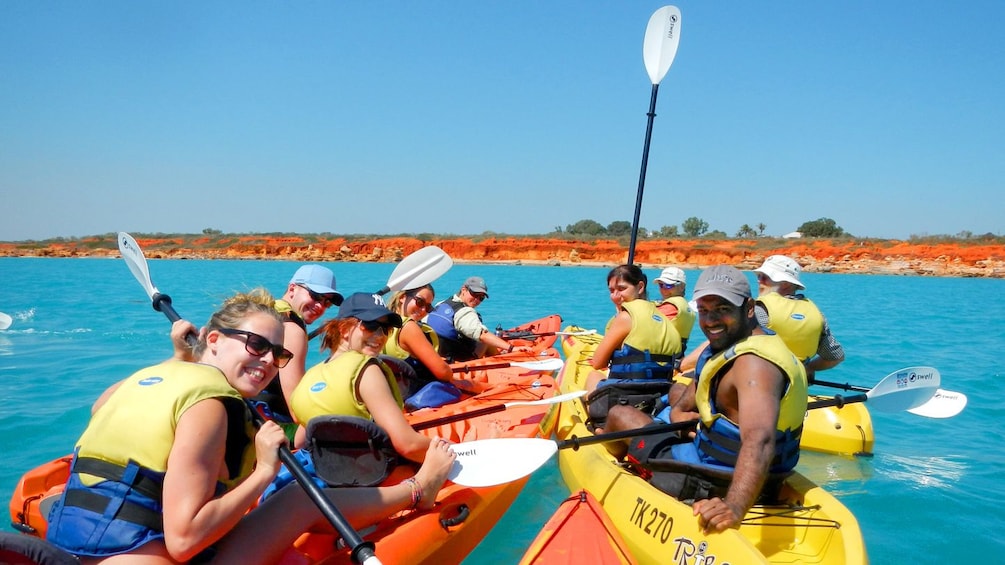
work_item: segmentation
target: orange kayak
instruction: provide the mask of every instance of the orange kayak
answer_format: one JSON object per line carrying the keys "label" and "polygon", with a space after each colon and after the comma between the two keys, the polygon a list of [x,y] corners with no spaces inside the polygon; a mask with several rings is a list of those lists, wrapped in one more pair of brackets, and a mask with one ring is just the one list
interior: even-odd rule
{"label": "orange kayak", "polygon": [[602,565],[633,565],[639,563],[629,552],[625,543],[603,508],[588,491],[581,490],[564,501],[542,529],[520,561],[520,565],[534,565],[577,564],[588,563]]}
{"label": "orange kayak", "polygon": [[555,333],[561,331],[562,317],[557,314],[552,314],[503,331],[501,327],[496,329],[496,334],[510,342],[515,347],[530,347],[537,352],[553,347],[558,337]]}
{"label": "orange kayak", "polygon": [[[376,554],[383,564],[441,564],[460,563],[493,527],[520,493],[528,480],[524,478],[513,482],[491,487],[467,487],[448,482],[439,493],[434,508],[424,511],[407,511],[360,530],[363,539],[376,543]],[[554,397],[558,388],[551,372],[512,366],[507,368],[473,369],[464,375],[482,392],[457,403],[437,408],[426,408],[405,415],[424,435],[442,437],[454,442],[462,442],[501,437],[528,438],[550,436],[557,421],[558,404],[525,404]],[[44,538],[48,508],[58,498],[69,475],[69,457],[61,457],[26,473],[18,484],[10,503],[12,525],[21,532]],[[341,546],[336,536],[328,533],[307,532],[289,548],[280,564],[291,565],[351,563],[350,551]],[[387,480],[387,484],[395,484],[414,474],[413,468],[403,465],[395,469]],[[483,415],[454,421],[459,415],[477,410]],[[488,414],[485,408],[504,406]]]}

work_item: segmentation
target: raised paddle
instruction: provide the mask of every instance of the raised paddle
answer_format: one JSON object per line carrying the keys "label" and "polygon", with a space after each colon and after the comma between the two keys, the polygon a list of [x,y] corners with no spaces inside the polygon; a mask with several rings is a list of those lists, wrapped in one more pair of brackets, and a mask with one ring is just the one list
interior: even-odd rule
{"label": "raised paddle", "polygon": [[556,404],[585,396],[588,391],[582,390],[533,401],[515,401],[454,414],[431,420],[411,425],[416,430],[423,430],[455,422],[501,412],[513,407],[522,406],[535,406]]}
{"label": "raised paddle", "polygon": [[[279,452],[280,459],[287,467],[310,498],[351,549],[351,557],[354,562],[366,565],[381,565],[374,552],[374,544],[363,540],[332,502],[315,483],[287,446],[283,445]],[[158,291],[150,276],[145,256],[134,238],[125,232],[118,232],[119,249],[130,270],[146,292],[155,310],[162,312],[173,323],[181,318],[172,307],[170,297]],[[250,411],[259,426],[262,422],[261,417],[253,407],[249,406]],[[190,332],[185,338],[191,344],[198,338]]]}
{"label": "raised paddle", "polygon": [[469,373],[473,371],[515,367],[538,371],[556,371],[562,369],[564,362],[558,358],[551,358],[538,361],[508,361],[495,363],[477,364],[471,364],[453,367],[450,369],[455,373]]}
{"label": "raised paddle", "polygon": [[[962,393],[940,389],[936,391],[935,395],[925,403],[917,407],[906,410],[913,414],[931,418],[948,418],[957,415],[965,408],[968,398]],[[811,384],[849,391],[864,392],[870,390],[865,387],[844,383],[824,381],[815,378]]]}
{"label": "raised paddle", "polygon": [[667,73],[675,57],[679,43],[681,20],[681,13],[677,7],[669,5],[659,9],[651,16],[646,29],[643,47],[643,57],[646,69],[652,83],[651,98],[640,173],[628,254],[627,264],[633,264],[641,210],[653,124],[659,84]]}
{"label": "raised paddle", "polygon": [[13,321],[11,317],[7,314],[3,312],[0,312],[0,330],[6,330],[12,325]]}
{"label": "raised paddle", "polygon": [[[435,281],[452,267],[453,262],[449,255],[437,246],[427,246],[416,251],[403,258],[394,269],[386,285],[373,294],[381,295],[402,290],[409,290],[422,287]],[[308,340],[312,339],[322,332],[320,327],[309,333]]]}
{"label": "raised paddle", "polygon": [[[657,434],[690,429],[699,424],[698,419],[669,424],[658,424],[636,429],[625,430],[580,438],[574,436],[566,440],[555,440],[536,438],[505,438],[480,440],[454,445],[454,451],[459,455],[454,467],[462,467],[467,475],[465,480],[479,483],[468,486],[490,486],[520,479],[540,468],[560,449],[577,449],[582,446],[639,436]],[[884,412],[909,409],[922,405],[936,393],[940,378],[937,370],[929,367],[912,367],[891,373],[866,393],[845,397],[835,397],[840,403],[868,402]],[[808,409],[837,404],[832,399],[808,402]]]}

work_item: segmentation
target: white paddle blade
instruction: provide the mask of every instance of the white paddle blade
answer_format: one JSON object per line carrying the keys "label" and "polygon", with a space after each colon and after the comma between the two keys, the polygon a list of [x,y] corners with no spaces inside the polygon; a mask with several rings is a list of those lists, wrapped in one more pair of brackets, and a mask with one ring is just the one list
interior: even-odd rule
{"label": "white paddle blade", "polygon": [[147,293],[148,297],[152,299],[158,292],[150,277],[145,256],[139,245],[131,235],[125,232],[118,232],[118,246],[121,254],[131,272]]}
{"label": "white paddle blade", "polygon": [[0,330],[5,330],[9,328],[13,323],[13,319],[7,314],[3,312],[0,312]]}
{"label": "white paddle blade", "polygon": [[[551,358],[539,361],[519,362],[510,362],[509,364],[514,367],[518,367],[538,371],[556,371],[562,369],[565,362],[558,358]],[[477,369],[477,365],[473,368]]]}
{"label": "white paddle blade", "polygon": [[679,43],[681,20],[680,10],[676,6],[669,5],[661,8],[654,12],[649,21],[645,35],[643,49],[644,63],[652,84],[659,84],[668,71],[675,57]]}
{"label": "white paddle blade", "polygon": [[458,485],[473,487],[489,487],[511,482],[527,476],[545,464],[557,451],[557,443],[551,440],[535,438],[498,438],[459,443],[452,446],[457,457],[447,478]]}
{"label": "white paddle blade", "polygon": [[870,409],[895,412],[916,408],[928,402],[936,393],[940,385],[941,379],[939,371],[932,367],[908,367],[892,373],[886,377],[872,389],[866,393]]}
{"label": "white paddle blade", "polygon": [[917,415],[932,418],[948,418],[958,415],[965,407],[968,400],[965,394],[958,392],[938,389],[933,397],[925,403],[915,408],[909,409],[908,412]]}
{"label": "white paddle blade", "polygon": [[428,246],[420,249],[410,254],[402,260],[392,273],[387,285],[388,292],[395,292],[401,290],[408,290],[421,287],[433,282],[449,270],[453,264],[452,259],[441,248],[434,246]]}

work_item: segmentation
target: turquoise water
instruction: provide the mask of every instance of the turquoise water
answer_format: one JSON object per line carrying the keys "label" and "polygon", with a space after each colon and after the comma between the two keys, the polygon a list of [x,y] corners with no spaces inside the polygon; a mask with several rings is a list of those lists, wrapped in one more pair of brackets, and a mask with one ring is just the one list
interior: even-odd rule
{"label": "turquoise water", "polygon": [[[875,458],[850,459],[807,453],[800,462],[801,470],[840,498],[857,515],[873,563],[939,563],[959,560],[960,555],[991,557],[1005,553],[1005,543],[999,529],[1003,523],[1005,490],[1001,479],[1005,455],[999,433],[986,429],[1002,421],[1005,390],[1001,352],[1005,347],[1005,280],[806,274],[805,281],[849,355],[844,364],[826,374],[826,379],[870,386],[899,367],[928,364],[941,370],[944,388],[964,392],[971,400],[965,412],[949,420],[933,420],[905,413],[872,413],[876,432]],[[151,309],[146,296],[121,259],[37,259],[1,258],[0,263],[0,310],[14,317],[12,328],[0,332],[0,422],[0,500],[6,503],[20,475],[28,469],[68,452],[86,423],[91,403],[105,387],[140,367],[170,356],[167,319]],[[435,284],[440,298],[455,290],[468,275],[481,274],[489,283],[491,299],[479,307],[488,326],[511,327],[556,311],[569,323],[600,330],[613,311],[606,295],[605,269],[578,267],[484,266],[458,265]],[[299,264],[287,262],[151,260],[150,271],[160,290],[170,295],[179,314],[200,324],[230,292],[264,285],[278,294]],[[466,562],[514,564],[567,492],[554,463],[536,472],[511,510]],[[342,292],[372,291],[384,285],[394,266],[386,264],[333,264]],[[698,273],[687,272],[692,286]],[[701,342],[697,329],[691,343]],[[5,518],[1,529],[11,531]]]}

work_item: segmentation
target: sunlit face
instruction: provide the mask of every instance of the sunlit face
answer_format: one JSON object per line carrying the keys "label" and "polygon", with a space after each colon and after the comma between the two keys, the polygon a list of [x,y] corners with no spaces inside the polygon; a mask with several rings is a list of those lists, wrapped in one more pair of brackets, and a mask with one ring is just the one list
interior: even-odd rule
{"label": "sunlit face", "polygon": [[370,356],[375,356],[381,353],[391,327],[386,316],[375,321],[359,322],[351,327],[345,337],[345,342],[349,350],[357,351]]}
{"label": "sunlit face", "polygon": [[[273,352],[269,351],[259,357],[248,351],[246,336],[237,335],[229,336],[215,330],[207,334],[207,354],[203,356],[202,361],[217,367],[223,372],[231,386],[245,398],[249,398],[259,394],[278,373]],[[254,333],[268,340],[272,344],[279,345],[283,344],[284,332],[283,325],[273,317],[263,313],[249,315],[236,329]]]}
{"label": "sunlit face", "polygon": [[644,283],[640,282],[634,285],[619,277],[613,277],[608,282],[610,297],[611,302],[618,308],[624,303],[637,299],[641,294],[644,287]]}
{"label": "sunlit face", "polygon": [[423,288],[419,290],[407,293],[403,296],[403,312],[406,317],[415,320],[419,320],[426,316],[433,308],[434,293],[428,288]]}
{"label": "sunlit face", "polygon": [[332,297],[326,295],[315,293],[305,286],[295,284],[291,284],[292,296],[291,306],[294,308],[308,325],[319,319],[332,304]]}
{"label": "sunlit face", "polygon": [[746,300],[742,306],[736,306],[724,298],[712,295],[702,297],[697,300],[698,319],[700,327],[708,340],[712,351],[720,351],[727,348],[751,333],[749,316],[752,315],[751,300]]}
{"label": "sunlit face", "polygon": [[467,306],[474,308],[481,304],[487,297],[485,293],[475,292],[472,291],[466,286],[462,288],[460,297],[463,303]]}

